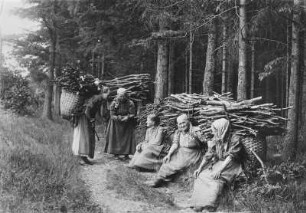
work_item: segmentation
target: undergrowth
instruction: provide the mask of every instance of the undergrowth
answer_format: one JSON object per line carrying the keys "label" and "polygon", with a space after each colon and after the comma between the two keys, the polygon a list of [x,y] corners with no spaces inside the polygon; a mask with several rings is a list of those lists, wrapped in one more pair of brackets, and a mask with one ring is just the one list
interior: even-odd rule
{"label": "undergrowth", "polygon": [[76,159],[72,156],[70,147],[71,135],[66,133],[71,132],[70,126],[63,124],[57,124],[50,121],[34,118],[19,117],[9,113],[4,113],[1,108],[0,133],[0,138],[2,142],[0,149],[0,209],[4,212],[69,212],[102,212],[99,208],[90,201],[89,191],[85,187],[79,176],[79,167]]}

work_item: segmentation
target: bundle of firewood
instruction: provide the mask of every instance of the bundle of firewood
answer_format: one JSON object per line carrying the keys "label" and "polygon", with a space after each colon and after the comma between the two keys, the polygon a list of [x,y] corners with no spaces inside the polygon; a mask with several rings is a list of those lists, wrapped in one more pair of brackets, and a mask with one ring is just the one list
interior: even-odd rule
{"label": "bundle of firewood", "polygon": [[160,115],[161,119],[161,125],[168,127],[170,131],[176,129],[176,119],[179,114],[186,113],[191,118],[191,122],[195,125],[199,125],[204,135],[208,135],[210,132],[210,127],[212,122],[220,118],[228,118],[231,122],[231,128],[241,135],[255,135],[259,133],[266,135],[270,135],[281,134],[284,130],[284,124],[286,119],[278,115],[276,111],[285,110],[276,108],[276,106],[271,103],[256,104],[256,102],[260,101],[261,97],[256,98],[239,102],[233,100],[230,93],[220,95],[216,93],[212,96],[207,96],[196,94],[178,94],[172,95],[166,98],[158,105],[151,104],[146,106],[139,118],[140,120],[140,127],[144,125],[146,116],[151,113],[156,113]]}
{"label": "bundle of firewood", "polygon": [[147,100],[148,99],[149,89],[150,84],[153,83],[150,78],[150,74],[130,74],[132,75],[128,75],[120,77],[119,77],[109,80],[103,80],[101,81],[102,85],[109,87],[110,91],[110,96],[109,94],[110,99],[113,99],[116,95],[117,89],[122,87],[123,88],[127,89],[127,92],[132,100],[135,101]]}

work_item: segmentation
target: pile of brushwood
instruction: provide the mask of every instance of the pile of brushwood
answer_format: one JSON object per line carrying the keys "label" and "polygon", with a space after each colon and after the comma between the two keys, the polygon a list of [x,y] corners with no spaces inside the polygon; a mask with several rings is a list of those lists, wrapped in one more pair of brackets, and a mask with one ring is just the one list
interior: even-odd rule
{"label": "pile of brushwood", "polygon": [[102,80],[101,83],[102,85],[107,87],[110,89],[110,93],[109,98],[112,100],[116,95],[117,89],[119,88],[123,88],[127,89],[127,92],[132,100],[136,102],[139,101],[143,101],[148,99],[149,90],[150,84],[154,83],[151,81],[150,74],[130,74],[132,75],[128,75],[120,77],[119,77],[109,80]]}
{"label": "pile of brushwood", "polygon": [[231,128],[239,134],[247,136],[250,135],[256,135],[259,133],[266,135],[274,135],[281,134],[284,130],[284,126],[286,119],[278,115],[277,112],[285,109],[276,108],[275,104],[269,103],[254,104],[261,101],[261,96],[253,99],[238,102],[233,100],[230,93],[226,93],[221,95],[216,93],[212,96],[206,96],[198,94],[184,94],[173,94],[161,101],[161,104],[148,104],[139,117],[140,124],[140,128],[145,127],[145,121],[148,114],[153,113],[160,115],[161,119],[161,125],[167,127],[170,132],[173,132],[176,128],[176,120],[177,116],[183,113],[188,114],[193,124],[197,125],[201,128],[203,135],[209,137],[210,135],[210,127],[212,122],[220,118],[228,118],[231,122]]}
{"label": "pile of brushwood", "polygon": [[110,89],[109,100],[113,100],[116,95],[117,89],[122,87],[126,89],[131,99],[136,102],[139,101],[144,101],[148,99],[149,90],[150,86],[153,82],[151,81],[150,74],[133,74],[120,77],[114,78],[110,80],[101,80],[95,77],[90,74],[80,75],[81,71],[78,69],[68,64],[62,69],[62,75],[56,78],[54,82],[60,86],[68,92],[74,93],[86,97],[90,97],[96,94],[100,93],[102,86],[107,87]]}

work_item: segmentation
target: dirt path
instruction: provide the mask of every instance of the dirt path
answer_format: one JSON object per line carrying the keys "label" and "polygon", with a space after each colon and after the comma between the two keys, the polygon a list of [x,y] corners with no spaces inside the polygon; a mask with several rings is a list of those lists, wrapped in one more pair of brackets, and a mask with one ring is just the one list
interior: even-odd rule
{"label": "dirt path", "polygon": [[[174,184],[167,187],[163,187],[156,189],[148,188],[144,183],[145,181],[154,177],[154,173],[142,173],[126,168],[125,166],[129,162],[113,159],[110,155],[103,153],[101,144],[99,144],[95,154],[94,165],[90,166],[82,166],[82,177],[92,193],[92,198],[103,210],[103,212],[115,213],[120,212],[187,212],[193,212],[190,208],[182,206],[186,206],[191,195],[189,191],[184,191],[179,187]],[[158,198],[159,195],[163,196],[165,195],[173,201],[172,205],[170,205],[161,198]],[[133,187],[133,181],[136,181]],[[152,200],[150,199],[150,195],[152,195]]]}

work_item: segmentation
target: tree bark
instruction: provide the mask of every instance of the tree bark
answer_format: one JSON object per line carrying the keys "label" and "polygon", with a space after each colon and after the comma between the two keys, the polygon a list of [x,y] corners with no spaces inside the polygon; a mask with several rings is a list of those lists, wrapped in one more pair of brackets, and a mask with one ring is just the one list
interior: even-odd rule
{"label": "tree bark", "polygon": [[234,77],[233,70],[234,72],[233,67],[233,63],[231,59],[229,59],[228,62],[227,80],[227,92],[229,92],[233,93],[234,92],[233,81]]}
{"label": "tree bark", "polygon": [[193,48],[193,33],[190,29],[189,44],[189,84],[188,91],[191,95],[192,91],[192,82],[193,74],[192,76],[193,72],[192,70],[193,68],[193,52],[192,54]]}
{"label": "tree bark", "polygon": [[299,39],[300,41],[299,34],[299,27],[301,12],[300,8],[302,0],[294,0],[294,4],[295,8],[293,12],[292,33],[292,40],[291,63],[291,70],[289,90],[289,104],[292,108],[288,112],[288,118],[289,120],[287,124],[287,133],[285,137],[283,154],[284,160],[294,160],[296,155],[297,149],[298,123],[299,101],[299,80],[300,58]]}
{"label": "tree bark", "polygon": [[227,90],[227,84],[228,66],[228,49],[227,42],[228,32],[228,28],[227,24],[226,17],[225,18],[223,21],[223,34],[222,32],[223,40],[222,57],[222,84],[221,93],[225,93]]}
{"label": "tree bark", "polygon": [[171,42],[170,40],[169,47],[169,59],[168,76],[168,95],[173,94],[174,92],[174,78],[175,72],[174,68],[175,60],[175,49],[174,42]]}
{"label": "tree bark", "polygon": [[[55,57],[55,68],[54,66],[55,72],[55,78],[59,77],[61,74],[61,61],[60,48],[59,43],[57,38],[56,47],[56,49],[54,57]],[[58,85],[54,85],[54,114],[58,116],[60,115],[60,105],[61,87]]]}
{"label": "tree bark", "polygon": [[[158,41],[158,47],[157,64],[155,82],[155,92],[154,103],[160,103],[161,100],[167,96],[167,91],[168,87],[167,82],[168,84],[168,49],[167,40],[163,39],[159,40]],[[161,21],[160,19],[160,31],[161,35],[162,33],[165,29],[165,24],[162,19]]]}
{"label": "tree bark", "polygon": [[251,83],[250,94],[250,98],[254,98],[255,81],[255,42],[253,39],[251,42],[251,80],[250,85]]}
{"label": "tree bark", "polygon": [[213,20],[211,24],[211,26],[208,33],[208,40],[206,56],[206,64],[204,73],[203,86],[203,94],[206,95],[212,95],[213,91],[214,80],[215,64],[216,63],[215,56],[216,55],[215,53],[217,37],[217,24],[216,20]]}
{"label": "tree bark", "polygon": [[240,0],[239,15],[239,59],[238,76],[237,95],[237,99],[238,101],[245,100],[247,97],[247,87],[246,68],[247,57],[246,42],[247,31],[246,29],[247,25],[246,24],[246,4],[247,0]]}
{"label": "tree bark", "polygon": [[50,52],[50,68],[48,72],[48,78],[46,81],[45,95],[44,100],[44,104],[43,109],[42,118],[44,118],[52,120],[52,105],[53,87],[54,74],[55,62],[55,57],[56,45],[56,41],[52,40],[54,41],[51,41]]}

